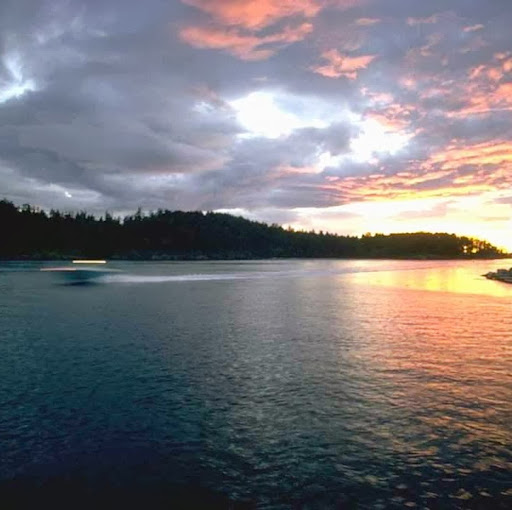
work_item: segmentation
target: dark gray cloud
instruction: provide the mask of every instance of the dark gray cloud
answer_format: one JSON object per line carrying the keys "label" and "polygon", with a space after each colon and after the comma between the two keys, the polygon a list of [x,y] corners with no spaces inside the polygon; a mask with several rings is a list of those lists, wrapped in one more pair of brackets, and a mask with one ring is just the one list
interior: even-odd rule
{"label": "dark gray cloud", "polygon": [[[330,207],[389,194],[389,186],[408,191],[443,190],[500,189],[512,182],[512,159],[506,156],[512,146],[512,58],[509,27],[512,20],[512,3],[505,1],[450,0],[423,2],[400,0],[333,1],[301,0],[294,12],[287,12],[278,0],[246,1],[259,9],[251,20],[244,10],[222,10],[235,2],[149,0],[145,2],[4,0],[0,5],[0,194],[17,202],[28,201],[46,207],[125,211],[138,206],[192,209],[244,209],[263,219],[290,222],[298,216],[293,209]],[[259,92],[263,99],[241,110],[244,98]],[[400,147],[396,146],[398,134],[404,137]]]}

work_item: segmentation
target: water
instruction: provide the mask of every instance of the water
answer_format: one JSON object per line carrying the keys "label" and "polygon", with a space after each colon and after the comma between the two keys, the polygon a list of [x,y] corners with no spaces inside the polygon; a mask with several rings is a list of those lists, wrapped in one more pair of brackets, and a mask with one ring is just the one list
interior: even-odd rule
{"label": "water", "polygon": [[65,500],[69,507],[89,507],[100,498],[135,506],[186,508],[508,508],[512,507],[512,286],[483,279],[480,275],[495,268],[512,266],[512,261],[262,261],[250,262],[113,263],[124,272],[105,277],[98,285],[64,286],[54,274],[39,272],[39,264],[4,263],[0,268],[0,497],[18,503]]}

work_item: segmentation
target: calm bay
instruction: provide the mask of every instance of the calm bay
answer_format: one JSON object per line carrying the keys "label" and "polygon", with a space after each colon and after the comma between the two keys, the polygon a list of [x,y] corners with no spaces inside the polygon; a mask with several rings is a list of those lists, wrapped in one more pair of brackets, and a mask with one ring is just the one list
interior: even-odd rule
{"label": "calm bay", "polygon": [[512,261],[399,261],[271,260],[235,262],[115,262],[108,264],[121,271],[92,285],[65,285],[52,274],[39,271],[52,263],[4,262],[0,266],[0,493],[16,502],[32,496],[78,503],[108,497],[115,501],[150,501],[149,507],[198,504],[207,507],[308,508],[511,508],[512,504],[512,285],[484,280],[482,273],[511,265]]}

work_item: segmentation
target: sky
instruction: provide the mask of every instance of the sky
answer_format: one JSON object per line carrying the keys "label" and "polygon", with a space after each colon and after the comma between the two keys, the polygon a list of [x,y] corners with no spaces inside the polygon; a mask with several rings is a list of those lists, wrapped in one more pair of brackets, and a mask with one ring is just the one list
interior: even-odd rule
{"label": "sky", "polygon": [[506,0],[185,0],[1,0],[0,5],[0,198],[50,208],[124,214],[143,209],[217,210],[294,228],[350,234],[432,231],[477,236],[512,251],[512,1]]}

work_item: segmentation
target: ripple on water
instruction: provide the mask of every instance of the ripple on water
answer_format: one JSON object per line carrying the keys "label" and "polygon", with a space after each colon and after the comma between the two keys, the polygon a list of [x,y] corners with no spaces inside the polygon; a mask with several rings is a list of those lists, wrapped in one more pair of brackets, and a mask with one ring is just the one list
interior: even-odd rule
{"label": "ripple on water", "polygon": [[[273,262],[250,267],[258,277],[236,276],[243,271],[237,264],[222,266],[225,278],[215,264],[201,266],[205,274],[186,279],[200,266],[166,266],[149,264],[140,279],[77,289],[52,285],[36,272],[0,272],[0,288],[9,288],[9,293],[0,293],[0,373],[0,433],[3,449],[0,478],[25,490],[47,481],[54,487],[71,487],[78,495],[104,487],[107,481],[133,498],[164,492],[171,500],[185,494],[191,505],[228,507],[234,501],[263,508],[503,508],[512,507],[511,475],[512,313],[509,300],[496,296],[400,288],[398,275],[374,285],[376,276],[357,276],[351,262],[310,262],[307,278],[300,275],[300,261],[279,265],[279,274],[269,276]],[[435,276],[437,269],[407,269],[407,278],[421,282],[425,271]]]}

